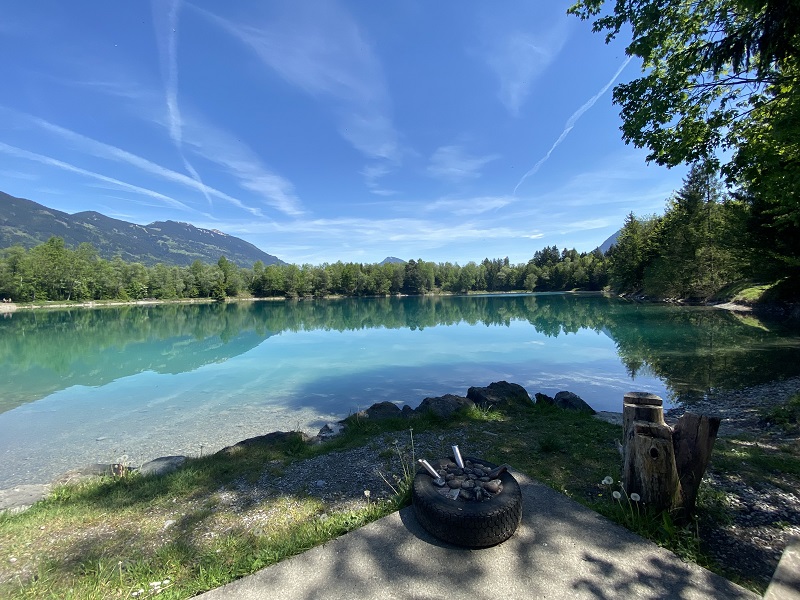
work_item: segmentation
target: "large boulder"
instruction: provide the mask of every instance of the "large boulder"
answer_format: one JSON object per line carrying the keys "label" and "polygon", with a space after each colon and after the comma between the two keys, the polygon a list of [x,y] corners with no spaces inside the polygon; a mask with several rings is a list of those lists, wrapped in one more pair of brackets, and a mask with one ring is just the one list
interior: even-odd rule
{"label": "large boulder", "polygon": [[474,406],[474,402],[467,398],[451,394],[447,394],[439,397],[429,397],[424,399],[417,408],[415,412],[422,414],[430,412],[441,418],[446,419],[450,417],[456,412]]}
{"label": "large boulder", "polygon": [[388,401],[384,401],[379,403],[374,404],[365,410],[356,413],[355,417],[357,418],[373,420],[380,420],[401,417],[401,409],[393,403]]}
{"label": "large boulder", "polygon": [[467,397],[477,405],[484,409],[495,407],[501,408],[505,406],[519,406],[528,407],[532,404],[530,396],[523,386],[513,383],[509,383],[505,381],[492,382],[488,387],[470,387],[467,393]]}
{"label": "large boulder", "polygon": [[311,439],[305,433],[297,431],[285,432],[278,431],[267,434],[246,439],[235,444],[224,448],[217,453],[232,455],[249,448],[261,446],[263,447],[276,446],[289,443],[306,443]]}
{"label": "large boulder", "polygon": [[157,458],[144,464],[139,468],[139,472],[144,476],[153,475],[164,475],[173,472],[183,465],[187,458],[186,456],[178,455],[176,456],[169,456]]}
{"label": "large boulder", "polygon": [[577,395],[568,391],[561,391],[556,394],[554,401],[555,405],[563,409],[584,412],[594,415],[596,411],[591,408],[586,402]]}
{"label": "large boulder", "polygon": [[537,392],[535,395],[535,400],[537,404],[544,404],[555,405],[555,399],[545,394]]}

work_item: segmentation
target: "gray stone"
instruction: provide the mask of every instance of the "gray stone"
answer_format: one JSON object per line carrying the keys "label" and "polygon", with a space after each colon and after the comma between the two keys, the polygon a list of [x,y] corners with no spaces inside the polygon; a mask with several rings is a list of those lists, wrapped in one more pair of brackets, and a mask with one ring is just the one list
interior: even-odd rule
{"label": "gray stone", "polygon": [[513,383],[509,383],[505,381],[492,382],[488,387],[469,387],[467,394],[467,398],[471,400],[477,405],[485,409],[492,407],[517,406],[528,407],[532,404],[530,396],[523,386]]}
{"label": "gray stone", "polygon": [[339,435],[343,432],[345,428],[344,424],[340,423],[327,423],[318,431],[317,437],[323,440],[331,438]]}
{"label": "gray stone", "polygon": [[307,443],[310,439],[305,433],[297,431],[285,432],[278,431],[267,434],[246,439],[235,444],[224,448],[218,452],[230,455],[235,454],[247,448],[257,446],[275,446],[287,443]]}
{"label": "gray stone", "polygon": [[555,405],[555,399],[545,394],[540,393],[536,392],[535,395],[535,399],[536,403]]}
{"label": "gray stone", "polygon": [[498,493],[501,489],[501,480],[491,480],[482,486],[485,490],[493,494]]}
{"label": "gray stone", "polygon": [[[60,485],[76,483],[96,477],[109,476],[119,474],[123,465],[115,464],[104,464],[99,463],[88,465],[65,472],[53,481],[54,484]],[[124,466],[128,470],[135,467]]]}
{"label": "gray stone", "polygon": [[568,391],[559,391],[555,397],[555,405],[563,409],[584,412],[592,415],[596,412],[582,399],[577,395]]}
{"label": "gray stone", "polygon": [[153,476],[164,475],[175,471],[185,462],[187,457],[183,456],[167,456],[157,458],[144,464],[139,468],[139,472],[144,476]]}
{"label": "gray stone", "polygon": [[0,513],[7,511],[14,513],[20,512],[28,508],[37,502],[45,498],[50,491],[52,485],[46,484],[27,484],[4,490],[0,490]]}
{"label": "gray stone", "polygon": [[472,401],[464,397],[451,394],[438,397],[429,397],[424,399],[415,411],[419,414],[423,414],[427,412],[431,412],[440,418],[447,419],[457,412],[468,408],[475,405]]}
{"label": "gray stone", "polygon": [[379,403],[374,404],[364,411],[359,412],[358,416],[362,418],[367,418],[371,420],[380,420],[390,418],[396,418],[401,416],[401,409],[393,403],[388,401],[384,401]]}

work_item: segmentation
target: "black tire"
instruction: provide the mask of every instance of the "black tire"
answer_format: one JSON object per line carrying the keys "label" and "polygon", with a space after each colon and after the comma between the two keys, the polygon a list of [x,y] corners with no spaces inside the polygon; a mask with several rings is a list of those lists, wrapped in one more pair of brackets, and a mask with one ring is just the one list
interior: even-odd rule
{"label": "black tire", "polygon": [[[503,491],[497,496],[488,501],[478,502],[468,502],[452,500],[440,494],[438,490],[431,482],[431,477],[425,470],[417,471],[412,488],[412,500],[415,514],[420,524],[431,534],[441,540],[455,545],[474,548],[488,547],[501,543],[512,536],[521,521],[522,513],[522,496],[518,483],[508,471],[504,472],[499,478],[503,486]],[[494,469],[494,464],[474,458],[465,459]],[[443,460],[433,461],[432,466],[438,470]]]}

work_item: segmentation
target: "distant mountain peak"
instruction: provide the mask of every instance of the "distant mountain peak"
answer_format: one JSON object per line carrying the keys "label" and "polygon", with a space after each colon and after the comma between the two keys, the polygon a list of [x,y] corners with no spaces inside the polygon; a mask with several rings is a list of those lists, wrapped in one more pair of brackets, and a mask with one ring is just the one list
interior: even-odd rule
{"label": "distant mountain peak", "polygon": [[382,265],[387,264],[405,264],[406,262],[407,261],[395,257],[389,256],[384,259],[380,264]]}
{"label": "distant mountain peak", "polygon": [[0,192],[0,249],[17,244],[30,248],[56,236],[62,238],[68,247],[75,247],[84,242],[92,244],[103,258],[111,259],[117,256],[128,262],[138,262],[148,265],[160,263],[185,266],[197,260],[207,263],[216,263],[222,255],[240,267],[251,268],[256,261],[266,264],[285,264],[280,259],[261,250],[248,242],[215,229],[201,229],[189,223],[169,220],[153,222],[146,226],[116,219],[95,211],[87,211],[70,214],[46,207],[33,201],[16,197]]}

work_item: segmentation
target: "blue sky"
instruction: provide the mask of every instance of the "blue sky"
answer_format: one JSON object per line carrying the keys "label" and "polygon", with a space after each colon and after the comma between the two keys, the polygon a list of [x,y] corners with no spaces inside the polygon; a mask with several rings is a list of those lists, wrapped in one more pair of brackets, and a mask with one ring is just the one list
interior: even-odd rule
{"label": "blue sky", "polygon": [[626,60],[623,43],[609,45],[586,23],[565,14],[570,2],[508,2],[389,0],[379,2],[288,0],[108,2],[6,2],[0,27],[0,190],[70,213],[89,210],[141,224],[171,219],[239,236],[287,262],[318,264],[337,261],[377,262],[388,256],[463,263],[508,256],[513,263],[526,261],[545,244],[590,251],[619,228],[626,214],[660,213],[686,171],[645,164],[645,152],[622,143],[618,110],[611,102],[612,84],[638,76],[640,63]]}

